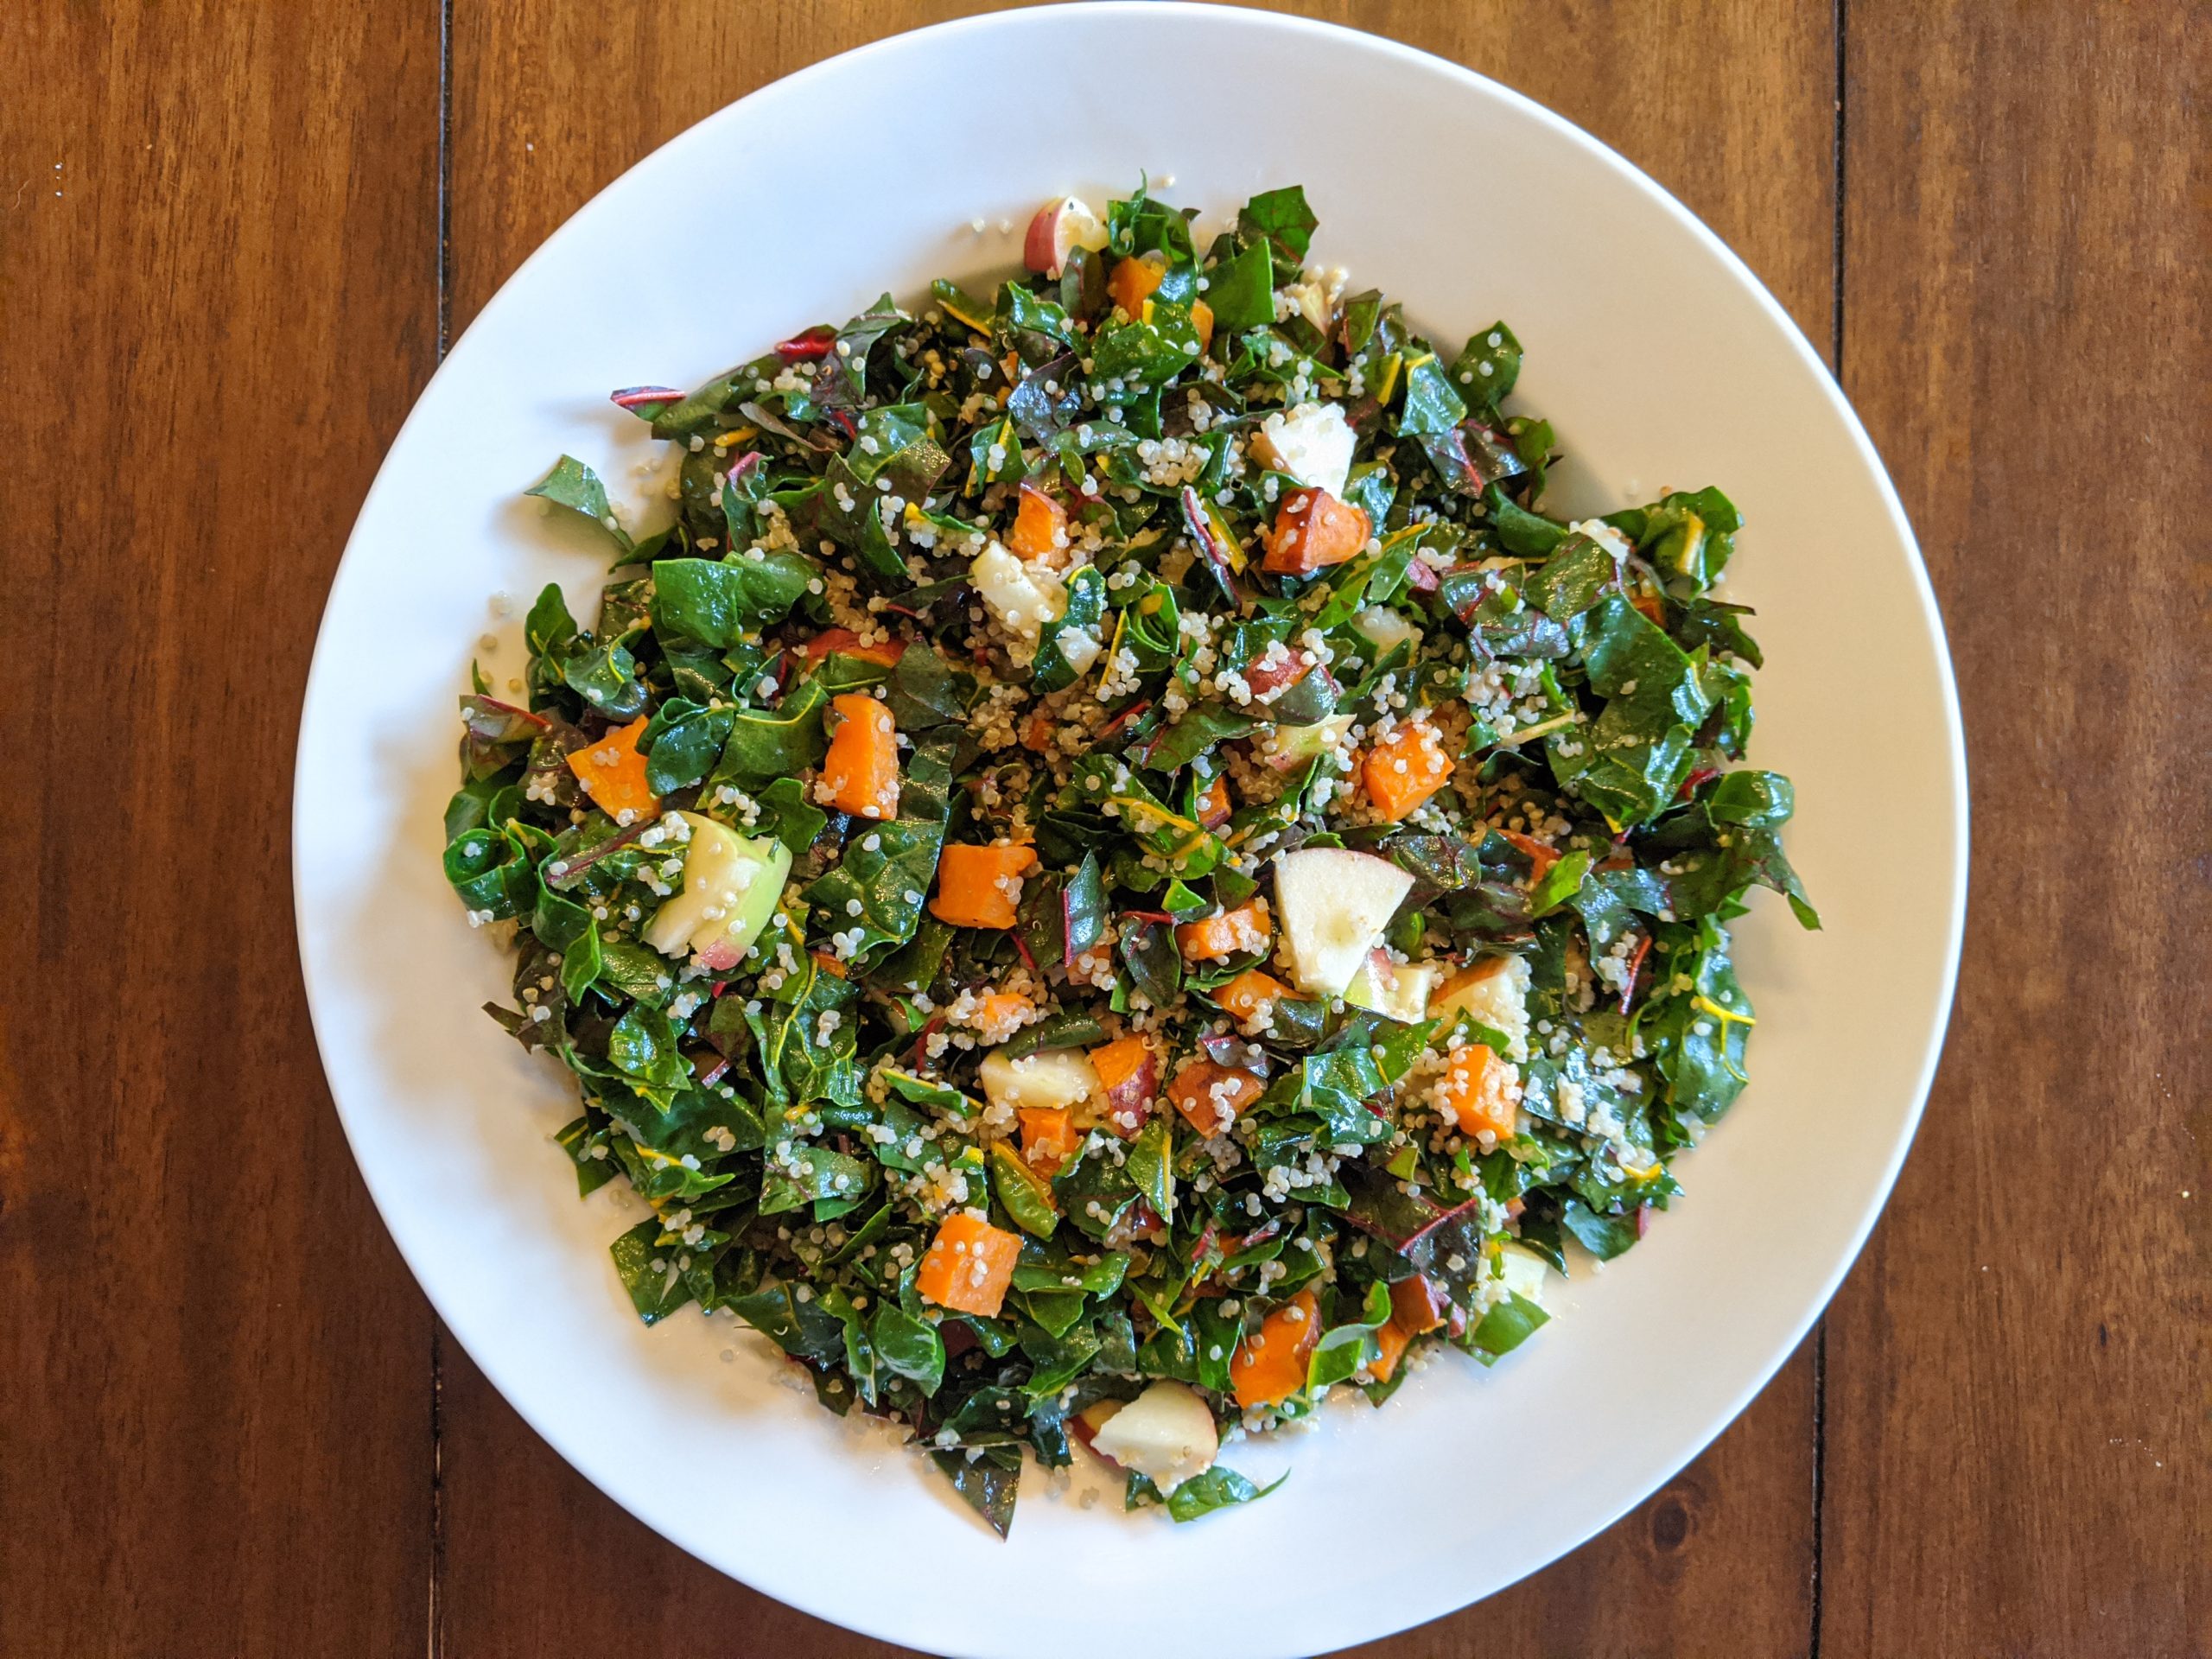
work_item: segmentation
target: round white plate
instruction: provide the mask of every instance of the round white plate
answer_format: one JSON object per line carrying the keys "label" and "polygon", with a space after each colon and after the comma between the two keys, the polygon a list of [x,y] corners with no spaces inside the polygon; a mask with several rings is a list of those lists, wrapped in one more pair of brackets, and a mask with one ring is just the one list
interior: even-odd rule
{"label": "round white plate", "polygon": [[[303,715],[295,800],[295,874],[301,950],[321,1052],[359,1166],[404,1255],[448,1327],[523,1416],[600,1488],[677,1544],[772,1595],[861,1630],[944,1653],[1125,1657],[1160,1643],[1224,1658],[1312,1653],[1383,1635],[1491,1593],[1569,1551],[1662,1484],[1738,1413],[1807,1332],[1864,1240],[1909,1146],[1942,1039],[1958,951],[1967,850],[1963,745],[1939,620],[1908,526],[1871,445],[1815,353],[1745,267],[1674,200],[1614,153],[1514,92],[1430,56],[1360,34],[1252,11],[1135,3],[1019,10],[903,35],[812,67],[727,108],[651,156],[579,213],[516,274],[454,349],[402,430],[363,509],[327,603]],[[1302,182],[1322,221],[1314,256],[1394,295],[1446,346],[1503,315],[1527,346],[1521,403],[1556,423],[1569,504],[1597,510],[1717,482],[1747,517],[1728,593],[1759,607],[1757,760],[1796,780],[1790,850],[1827,925],[1807,935],[1765,894],[1738,927],[1742,971],[1760,1013],[1749,1093],[1680,1173],[1689,1191],[1632,1254],[1566,1288],[1554,1323],[1492,1371],[1447,1354],[1377,1413],[1354,1398],[1322,1412],[1319,1432],[1236,1446],[1229,1462],[1288,1484],[1262,1503],[1187,1526],[1049,1497],[1033,1467],[1010,1541],[993,1538],[915,1455],[824,1414],[747,1332],[690,1311],[653,1331],[634,1319],[606,1255],[626,1217],[612,1189],[583,1204],[549,1134],[575,1111],[564,1073],[524,1055],[478,1008],[506,991],[506,959],[467,922],[439,872],[441,810],[455,780],[456,701],[486,631],[496,677],[520,671],[519,609],[550,578],[588,614],[605,567],[603,546],[518,497],[565,450],[640,498],[645,429],[605,401],[621,385],[692,384],[817,320],[842,321],[886,289],[911,298],[935,275],[986,281],[1019,264],[1019,234],[1035,203],[1067,190],[1101,204],[1144,170],[1211,229],[1253,190]]]}

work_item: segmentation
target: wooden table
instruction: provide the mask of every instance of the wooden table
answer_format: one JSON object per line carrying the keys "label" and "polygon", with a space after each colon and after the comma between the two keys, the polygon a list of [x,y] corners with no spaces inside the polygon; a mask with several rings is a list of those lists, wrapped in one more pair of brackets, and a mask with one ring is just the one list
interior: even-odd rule
{"label": "wooden table", "polygon": [[[16,855],[0,929],[12,976],[0,1071],[0,1650],[10,1655],[887,1653],[779,1606],[684,1557],[600,1497],[524,1427],[440,1330],[368,1205],[325,1093],[294,961],[286,853],[295,721],[322,595],[364,489],[442,350],[534,245],[621,168],[722,103],[826,54],[969,9],[933,1],[381,0],[373,4],[13,2],[0,33],[0,486],[9,597],[0,617]],[[2212,600],[2205,13],[2177,0],[1553,2],[1318,0],[1307,10],[1402,38],[1498,76],[1581,123],[1656,175],[1739,250],[1837,365],[1916,522],[1951,632],[1974,763],[1974,897],[1948,1061],[1890,1211],[1818,1333],[1709,1452],[1600,1540],[1490,1602],[1366,1651],[1377,1655],[2171,1655],[2212,1652],[2212,1223],[2206,948],[2212,941],[2207,601]]]}

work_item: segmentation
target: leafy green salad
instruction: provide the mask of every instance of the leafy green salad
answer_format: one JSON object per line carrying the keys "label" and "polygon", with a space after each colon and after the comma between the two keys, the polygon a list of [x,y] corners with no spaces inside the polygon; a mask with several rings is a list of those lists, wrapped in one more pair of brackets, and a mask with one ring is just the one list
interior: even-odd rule
{"label": "leafy green salad", "polygon": [[1780,845],[1790,785],[1742,764],[1754,723],[1745,608],[1714,597],[1739,516],[1713,487],[1573,523],[1546,511],[1553,429],[1506,406],[1522,348],[1501,321],[1446,356],[1381,295],[1306,265],[1315,218],[1294,187],[1258,195],[1202,248],[1191,213],[1140,191],[1098,215],[1071,197],[1039,210],[1020,278],[810,328],[690,391],[648,385],[613,395],[674,450],[673,523],[637,534],[591,469],[567,456],[531,493],[599,527],[614,569],[588,627],[550,585],[527,613],[525,672],[463,698],[462,785],[447,810],[445,871],[474,925],[514,922],[514,1001],[492,1017],[574,1073],[583,1112],[559,1135],[584,1192],[623,1179],[652,1212],[612,1243],[614,1270],[648,1325],[695,1302],[778,1344],[832,1411],[895,1418],[991,1527],[1010,1526],[1025,1451],[1057,1470],[1085,1448],[1179,1522],[1262,1495],[1218,1454],[1355,1389],[1376,1405],[1445,1348],[1493,1363],[1536,1331],[1571,1243],[1599,1262],[1629,1249],[1680,1190],[1670,1166],[1743,1089],[1753,1008],[1732,969],[1727,925],[1761,885],[1818,925]]}

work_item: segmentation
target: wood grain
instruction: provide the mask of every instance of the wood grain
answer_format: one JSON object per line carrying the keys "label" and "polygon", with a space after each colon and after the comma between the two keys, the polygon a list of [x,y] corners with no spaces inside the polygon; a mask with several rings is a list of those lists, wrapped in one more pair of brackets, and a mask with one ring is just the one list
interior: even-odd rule
{"label": "wood grain", "polygon": [[[1817,343],[1830,339],[1834,283],[1834,44],[1825,9],[1778,16],[1759,0],[1705,0],[1681,10],[1618,10],[1584,0],[1542,11],[1385,0],[1306,6],[1310,14],[1392,35],[1489,73],[1561,111],[1647,167],[1745,254]],[[619,14],[575,0],[463,0],[454,29],[453,317],[463,326],[527,254],[591,194],[657,144],[759,84],[867,40],[981,8],[934,3],[823,3],[770,9],[664,7]],[[1611,1654],[1693,1650],[1722,1633],[1742,1651],[1777,1656],[1806,1651],[1812,1633],[1814,1381],[1810,1353],[1801,1355],[1710,1452],[1620,1524],[1560,1565],[1483,1605],[1364,1652],[1427,1659],[1465,1652]],[[562,1465],[448,1344],[443,1346],[442,1650],[461,1659],[505,1654],[600,1651],[643,1615],[669,1630],[745,1629],[747,1652],[874,1656],[889,1649],[778,1607],[647,1534]],[[616,1559],[646,1580],[578,1590],[588,1562]],[[1681,87],[1700,88],[1696,123],[1676,118]]]}
{"label": "wood grain", "polygon": [[2212,227],[2202,171],[2211,36],[2201,10],[2156,6],[1936,8],[1895,0],[1852,0],[1848,22],[1845,378],[1910,510],[1948,620],[1974,776],[1974,893],[1948,1060],[1888,1216],[1830,1315],[1823,1655],[2212,1653],[2212,1354],[2211,1082],[2202,950],[2212,932],[2212,772],[2204,736],[2212,508],[2212,312],[2204,267]]}
{"label": "wood grain", "polygon": [[287,875],[291,762],[300,695],[322,597],[356,504],[434,359],[439,19],[435,2],[365,11],[267,5],[11,6],[0,27],[0,472],[10,602],[0,613],[0,697],[8,710],[15,858],[0,932],[11,987],[0,1044],[0,1652],[38,1656],[401,1652],[421,1644],[429,1588],[430,1318],[365,1198],[323,1087],[296,967]]}
{"label": "wood grain", "polygon": [[[16,978],[0,1043],[0,1652],[49,1655],[785,1653],[879,1659],[895,1651],[776,1605],[681,1554],[590,1489],[521,1424],[434,1324],[365,1198],[320,1077],[294,967],[285,868],[291,746],[315,617],[355,505],[435,356],[442,307],[456,331],[573,208],[658,143],[753,86],[865,40],[977,9],[945,0],[607,7],[571,0],[454,0],[445,58],[438,0],[337,8],[251,0],[130,7],[28,0],[0,28],[0,500],[9,528],[0,681],[16,751],[18,872],[0,931]],[[1492,1656],[2212,1654],[2212,1169],[2202,942],[2212,935],[2212,753],[2209,753],[2212,385],[2203,118],[2212,35],[2186,7],[1563,0],[1539,8],[1443,0],[1313,0],[1301,8],[1463,60],[1563,111],[1648,168],[1746,257],[1820,346],[1843,334],[1842,372],[1912,512],[1950,626],[1974,762],[1977,881],[1950,1054],[1897,1198],[1827,1321],[1825,1421],[1803,1353],[1711,1450],[1641,1510],[1559,1565],[1478,1607],[1361,1651],[1369,1659]],[[448,74],[449,284],[440,293],[441,73]],[[1846,71],[1841,178],[1834,149],[1838,17]]]}

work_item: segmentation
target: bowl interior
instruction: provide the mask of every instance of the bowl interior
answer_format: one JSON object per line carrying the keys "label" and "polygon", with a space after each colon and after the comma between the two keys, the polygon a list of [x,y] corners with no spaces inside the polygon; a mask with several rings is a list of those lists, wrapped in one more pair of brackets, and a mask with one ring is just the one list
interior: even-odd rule
{"label": "bowl interior", "polygon": [[[1217,1655],[1308,1653],[1383,1634],[1492,1592],[1570,1549],[1662,1483],[1738,1412],[1805,1332],[1864,1238],[1911,1136],[1948,1008],[1964,879],[1963,759],[1939,623],[1904,518],[1871,448],[1815,355],[1751,276],[1669,198],[1587,137],[1493,83],[1386,41],[1260,13],[1137,5],[1020,11],[893,39],[770,86],[671,142],[585,208],[518,272],[454,350],[398,438],[364,508],[326,612],[303,721],[296,807],[296,874],[302,957],[327,1070],[364,1173],[411,1268],[473,1357],[539,1431],[602,1489],[679,1545],[772,1594],[836,1621],[939,1652],[1026,1653],[1044,1629],[1069,1656],[1120,1653],[1166,1621]],[[1262,1503],[1185,1529],[1027,1489],[1012,1540],[998,1543],[882,1431],[840,1425],[745,1332],[690,1313],[649,1332],[632,1316],[605,1252],[632,1213],[613,1188],[579,1205],[550,1132],[575,1112],[564,1075],[522,1054],[477,1010],[506,991],[505,956],[469,928],[439,874],[439,812],[454,784],[454,704],[474,654],[502,681],[521,667],[520,611],[549,579],[587,612],[604,570],[601,548],[518,498],[563,449],[641,498],[658,449],[605,392],[648,380],[690,385],[804,326],[952,276],[1011,271],[1028,212],[1049,194],[1123,194],[1142,169],[1211,228],[1253,190],[1301,181],[1322,220],[1314,256],[1392,294],[1447,346],[1503,316],[1527,347],[1519,405],[1552,419],[1569,457],[1554,498],[1588,511],[1716,482],[1747,518],[1727,594],[1759,608],[1757,762],[1791,774],[1799,793],[1789,849],[1827,925],[1806,935],[1764,894],[1738,930],[1743,976],[1759,1009],[1751,1090],[1680,1173],[1688,1190],[1640,1249],[1567,1288],[1553,1324],[1494,1370],[1448,1355],[1377,1413],[1354,1399],[1325,1410],[1313,1433],[1233,1446],[1224,1460],[1287,1485]],[[914,110],[916,86],[991,87],[993,118],[918,132],[819,112]],[[1327,1547],[1327,1573],[1268,1573],[1264,1595],[1221,1592],[1264,1563],[1301,1560],[1349,1514],[1387,1527],[1390,1549]]]}

